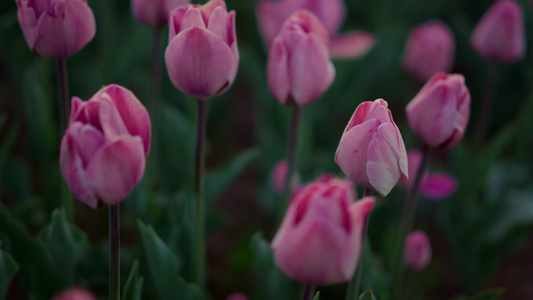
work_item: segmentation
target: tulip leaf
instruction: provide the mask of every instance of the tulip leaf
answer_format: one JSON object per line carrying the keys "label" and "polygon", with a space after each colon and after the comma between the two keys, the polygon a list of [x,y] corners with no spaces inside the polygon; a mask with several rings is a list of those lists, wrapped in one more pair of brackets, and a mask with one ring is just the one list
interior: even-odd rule
{"label": "tulip leaf", "polygon": [[230,186],[251,162],[258,158],[260,153],[258,149],[252,148],[240,153],[229,163],[215,171],[209,172],[206,176],[206,199],[209,201],[213,201],[215,197],[219,196],[226,189]]}
{"label": "tulip leaf", "polygon": [[205,299],[201,292],[196,286],[186,283],[180,276],[181,263],[179,259],[173,251],[159,237],[152,227],[144,225],[141,221],[137,221],[145,254],[146,255],[152,280],[159,294],[161,299],[181,299],[190,300]]}
{"label": "tulip leaf", "polygon": [[0,251],[0,299],[5,299],[11,280],[18,271],[18,265],[9,254],[1,250]]}
{"label": "tulip leaf", "polygon": [[6,137],[3,142],[0,146],[0,174],[1,174],[3,166],[13,145],[14,144],[19,132],[19,124],[15,124],[9,131]]}
{"label": "tulip leaf", "polygon": [[376,298],[373,293],[371,288],[368,288],[367,290],[360,295],[359,300],[376,300]]}
{"label": "tulip leaf", "polygon": [[318,290],[313,298],[313,300],[319,300],[320,293]]}
{"label": "tulip leaf", "polygon": [[490,289],[482,292],[476,295],[471,297],[465,296],[460,296],[453,299],[454,300],[496,300],[500,299],[504,292],[504,288],[493,288],[495,289]]}
{"label": "tulip leaf", "polygon": [[270,248],[270,244],[258,233],[253,236],[251,241],[252,245],[254,264],[254,271],[256,278],[256,285],[258,289],[255,294],[257,299],[265,300],[272,299],[286,300],[293,299],[297,299],[298,290],[292,281],[282,274],[273,262],[273,256]]}
{"label": "tulip leaf", "polygon": [[143,284],[144,279],[139,276],[139,263],[137,259],[133,264],[129,275],[125,284],[123,292],[122,299],[127,300],[141,300],[141,296]]}
{"label": "tulip leaf", "polygon": [[63,209],[57,209],[53,211],[50,224],[42,230],[40,237],[51,256],[57,278],[63,287],[67,287],[74,284],[76,279],[75,272],[77,266],[81,259],[87,251],[89,247],[89,243],[85,233],[67,221],[66,214]]}

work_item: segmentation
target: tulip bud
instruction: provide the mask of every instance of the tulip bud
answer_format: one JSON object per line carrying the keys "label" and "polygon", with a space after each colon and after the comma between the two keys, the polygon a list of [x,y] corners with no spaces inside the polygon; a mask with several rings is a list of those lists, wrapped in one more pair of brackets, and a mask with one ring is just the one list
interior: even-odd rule
{"label": "tulip bud", "polygon": [[308,11],[302,10],[293,14],[285,23],[279,35],[275,38],[269,54],[267,65],[267,76],[270,89],[275,98],[283,105],[305,105],[315,101],[328,89],[334,78],[335,74],[334,67],[329,58],[327,46],[328,42],[327,33],[318,18]]}
{"label": "tulip bud", "polygon": [[332,179],[326,182],[322,180],[310,183],[293,193],[288,209],[281,226],[275,236],[271,246],[276,266],[287,276],[299,282],[309,285],[329,285],[347,282],[352,276],[358,264],[363,248],[363,235],[366,219],[373,207],[375,202],[374,197],[367,197],[355,202],[351,184],[348,180]]}
{"label": "tulip bud", "polygon": [[122,201],[141,180],[145,167],[145,161],[149,151],[151,128],[148,112],[132,92],[118,85],[110,85],[101,89],[89,100],[84,102],[77,97],[73,97],[71,113],[68,127],[61,143],[60,156],[61,172],[71,191],[77,199],[95,209],[100,207],[104,204],[114,205]]}
{"label": "tulip bud", "polygon": [[459,143],[463,136],[469,119],[470,109],[470,94],[462,74],[453,74],[437,73],[429,80],[415,97],[410,102],[406,108],[407,119],[412,129],[424,143],[432,147],[439,147],[450,148]]}
{"label": "tulip bud", "polygon": [[171,81],[178,89],[194,98],[204,100],[222,94],[232,85],[238,70],[239,57],[235,27],[235,11],[227,12],[225,2],[221,0],[212,0],[202,6],[196,5],[190,5],[182,6],[171,12],[169,24],[169,33],[170,41],[165,53],[165,57],[167,68]]}
{"label": "tulip bud", "polygon": [[[438,200],[447,197],[455,192],[457,185],[456,180],[452,177],[444,173],[432,172],[433,173],[425,172],[421,177],[417,191],[424,197],[430,200]],[[409,179],[404,184],[407,189],[412,189],[414,184],[415,179],[422,160],[422,152],[416,149],[412,149],[407,152],[408,162]]]}
{"label": "tulip bud", "polygon": [[[285,189],[286,180],[288,171],[288,162],[285,160],[278,162],[275,166],[272,172],[272,183],[275,190],[278,194],[282,194]],[[295,173],[290,183],[293,188],[299,184],[299,177],[297,173]]]}
{"label": "tulip bud", "polygon": [[386,100],[379,99],[373,102],[369,101],[361,103],[354,112],[341,138],[335,157],[336,162],[348,178],[358,185],[373,189],[385,197],[397,183],[407,180],[408,174],[407,156],[402,137],[398,128],[394,122]]}
{"label": "tulip bud", "polygon": [[408,235],[405,242],[404,256],[403,260],[405,265],[415,270],[420,270],[424,268],[428,265],[431,260],[431,247],[429,239],[425,233],[421,231],[415,231]]}
{"label": "tulip bud", "polygon": [[486,59],[503,63],[511,63],[522,59],[525,54],[525,39],[523,19],[521,6],[513,0],[499,0],[492,5],[479,22],[474,31],[471,40],[472,47],[482,56]]}
{"label": "tulip bud", "polygon": [[51,300],[97,300],[97,298],[88,290],[84,288],[80,287],[72,287],[60,293],[53,296]]}
{"label": "tulip bud", "polygon": [[18,8],[17,14],[18,20],[29,48],[35,53],[44,57],[58,59],[71,57],[79,51],[94,38],[96,28],[94,16],[92,11],[88,5],[86,0],[65,0],[61,1],[39,0],[15,0]]}
{"label": "tulip bud", "polygon": [[233,294],[229,296],[228,296],[227,300],[248,300],[246,296],[244,294],[240,293],[235,293]]}
{"label": "tulip bud", "polygon": [[403,66],[405,70],[418,79],[424,82],[436,73],[441,71],[448,72],[451,70],[453,64],[455,47],[453,35],[447,25],[440,21],[433,21],[417,26],[410,34],[407,43],[403,59]]}
{"label": "tulip bud", "polygon": [[149,26],[160,28],[168,25],[169,15],[170,12],[179,6],[189,4],[191,0],[132,0],[132,6],[133,12],[136,18],[141,22]]}

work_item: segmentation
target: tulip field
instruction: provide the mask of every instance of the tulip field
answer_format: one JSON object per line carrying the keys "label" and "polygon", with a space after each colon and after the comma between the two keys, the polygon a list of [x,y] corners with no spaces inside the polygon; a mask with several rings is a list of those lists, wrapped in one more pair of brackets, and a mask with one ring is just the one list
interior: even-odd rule
{"label": "tulip field", "polygon": [[135,300],[146,299],[221,300],[355,300],[366,299],[393,300],[428,299],[473,300],[533,299],[533,84],[533,0],[403,0],[118,0],[10,0],[0,2],[0,300]]}

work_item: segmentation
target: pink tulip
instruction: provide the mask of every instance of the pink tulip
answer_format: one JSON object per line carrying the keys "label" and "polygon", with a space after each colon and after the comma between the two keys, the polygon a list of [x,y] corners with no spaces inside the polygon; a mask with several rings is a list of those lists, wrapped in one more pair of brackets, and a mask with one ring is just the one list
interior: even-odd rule
{"label": "pink tulip", "polygon": [[425,233],[421,231],[415,231],[408,235],[405,242],[404,256],[403,260],[405,265],[415,270],[420,270],[424,268],[428,265],[431,260],[431,245],[429,239]]}
{"label": "pink tulip", "polygon": [[409,124],[413,130],[424,143],[432,147],[439,147],[450,148],[459,143],[463,136],[469,119],[470,109],[470,94],[462,74],[453,74],[437,73],[430,79],[406,107],[406,112]]}
{"label": "pink tulip", "polygon": [[410,34],[407,43],[403,59],[403,66],[405,70],[418,79],[424,82],[436,73],[441,71],[446,72],[451,71],[454,59],[455,45],[453,36],[450,30],[446,24],[440,21],[433,21],[417,26]]}
{"label": "pink tulip", "polygon": [[525,52],[525,39],[524,26],[521,6],[513,0],[498,0],[492,5],[479,22],[474,31],[471,40],[471,45],[480,55],[489,60],[505,63],[511,63],[523,59]]}
{"label": "pink tulip", "polygon": [[375,38],[372,34],[362,31],[353,31],[339,35],[337,33],[341,26],[346,13],[344,4],[342,0],[260,0],[257,4],[257,13],[259,22],[259,26],[267,48],[269,49],[274,39],[279,33],[282,28],[284,23],[294,12],[304,9],[309,11],[316,15],[324,26],[331,40],[330,49],[332,57],[348,59],[363,56],[375,43]]}
{"label": "pink tulip", "polygon": [[[444,173],[432,172],[433,173],[425,172],[419,182],[418,193],[430,200],[438,200],[447,197],[455,192],[457,185],[456,180],[452,177]],[[416,149],[407,151],[409,175],[409,180],[404,183],[404,184],[407,189],[412,189],[422,158],[422,152]]]}
{"label": "pink tulip", "polygon": [[228,296],[227,300],[248,300],[248,299],[244,294],[240,293],[235,293],[233,294],[229,296]]}
{"label": "pink tulip", "polygon": [[94,16],[92,11],[85,0],[16,0],[18,10],[17,14],[18,20],[29,48],[36,54],[49,58],[59,59],[73,56],[92,40],[95,34],[96,29]]}
{"label": "pink tulip", "polygon": [[302,10],[295,13],[286,21],[281,32],[275,39],[271,48],[267,64],[267,76],[270,89],[275,98],[284,105],[305,105],[315,101],[328,89],[334,78],[335,74],[334,67],[329,58],[327,47],[328,39],[326,31],[316,16],[308,11]]}
{"label": "pink tulip", "polygon": [[[284,192],[285,188],[286,181],[288,169],[288,162],[285,160],[278,162],[275,166],[272,172],[272,183],[275,190],[278,194],[282,194]],[[299,177],[297,173],[296,173],[289,184],[293,187],[297,186],[299,183]]]}
{"label": "pink tulip", "polygon": [[182,6],[171,12],[169,24],[170,29],[169,33],[170,41],[165,53],[167,69],[172,83],[181,91],[197,99],[204,100],[222,94],[232,85],[238,70],[239,56],[235,27],[235,11],[227,12],[225,2],[221,0],[212,0],[202,6],[196,5],[190,5]]}
{"label": "pink tulip", "polygon": [[60,155],[61,171],[64,178],[74,195],[77,199],[95,209],[100,207],[104,204],[112,205],[121,202],[141,180],[145,167],[145,160],[149,151],[151,131],[150,119],[147,111],[132,92],[118,85],[110,85],[101,89],[90,99],[84,102],[77,97],[73,97],[69,125],[61,143]]}
{"label": "pink tulip", "polygon": [[95,296],[88,290],[84,288],[80,287],[72,287],[70,288],[65,290],[60,293],[53,296],[51,300],[97,300],[96,296]]}
{"label": "pink tulip", "polygon": [[347,282],[352,276],[357,266],[362,252],[365,221],[373,207],[375,202],[374,197],[367,197],[355,202],[351,184],[348,180],[332,179],[328,181],[316,181],[306,185],[292,195],[288,210],[282,223],[271,245],[276,266],[287,276],[299,282],[311,285],[329,285]]}
{"label": "pink tulip", "polygon": [[170,11],[182,5],[190,4],[190,0],[132,0],[132,6],[133,12],[136,18],[141,22],[149,26],[160,28],[168,25],[169,15]]}
{"label": "pink tulip", "polygon": [[408,165],[406,152],[402,137],[398,128],[394,122],[386,101],[381,98],[372,102],[368,101],[360,104],[354,112],[342,136],[336,152],[335,160],[346,176],[356,184],[372,189],[385,196],[390,192],[395,185],[408,179]]}

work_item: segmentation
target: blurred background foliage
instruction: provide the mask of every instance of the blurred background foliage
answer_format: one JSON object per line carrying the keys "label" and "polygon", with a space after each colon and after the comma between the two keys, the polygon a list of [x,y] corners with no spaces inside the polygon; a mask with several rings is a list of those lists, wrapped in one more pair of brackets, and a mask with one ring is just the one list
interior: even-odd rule
{"label": "blurred background foliage", "polygon": [[[533,13],[528,1],[518,1],[523,7],[527,38],[527,56],[522,62],[499,66],[495,100],[488,137],[479,148],[474,145],[474,129],[484,93],[487,64],[468,44],[472,29],[493,1],[433,0],[346,0],[347,16],[342,30],[364,29],[377,35],[377,44],[364,58],[351,61],[335,61],[336,77],[332,86],[320,100],[304,109],[298,150],[298,170],[304,183],[325,172],[342,173],[334,161],[334,154],[345,125],[360,102],[383,98],[388,101],[408,149],[418,147],[418,141],[406,123],[404,107],[422,86],[402,70],[400,63],[405,41],[412,27],[432,19],[441,19],[449,25],[455,35],[456,60],[453,72],[463,73],[472,96],[471,121],[464,140],[453,150],[434,153],[430,169],[446,171],[458,180],[460,186],[454,195],[439,202],[420,201],[415,227],[429,232],[434,254],[431,265],[419,273],[412,273],[405,287],[417,299],[450,299],[460,295],[474,295],[491,288],[504,287],[503,299],[533,299],[531,264],[533,217],[533,67]],[[0,6],[0,207],[0,297],[6,294],[8,299],[43,299],[73,284],[84,285],[106,300],[108,272],[107,219],[106,208],[96,211],[76,202],[74,224],[67,222],[63,212],[58,210],[61,178],[59,171],[58,152],[60,139],[55,62],[31,54],[17,22],[15,1],[1,1]],[[255,299],[295,299],[301,288],[280,274],[273,265],[268,244],[275,230],[273,208],[277,198],[270,181],[270,173],[276,162],[285,157],[290,110],[278,104],[268,90],[265,72],[267,55],[258,31],[254,0],[227,0],[227,7],[237,12],[237,32],[241,61],[236,81],[228,92],[208,104],[207,188],[208,206],[208,292],[212,299],[223,299],[232,292],[240,291]],[[122,206],[122,282],[125,299],[149,299],[199,299],[207,296],[186,282],[189,278],[189,237],[195,106],[194,101],[180,93],[170,82],[163,65],[160,108],[152,116],[157,142],[150,156],[144,179]],[[70,93],[86,100],[104,85],[118,83],[132,90],[145,104],[149,98],[150,56],[153,32],[133,18],[128,0],[104,1],[89,0],[97,22],[97,36],[86,48],[68,60]],[[371,286],[379,300],[389,297],[391,253],[405,191],[398,186],[386,199],[380,199],[370,221],[370,244],[364,264],[363,287]],[[321,289],[320,299],[341,299],[345,288],[341,285]],[[499,290],[490,290],[476,299],[499,294]],[[165,30],[161,43],[163,47],[168,43]]]}

